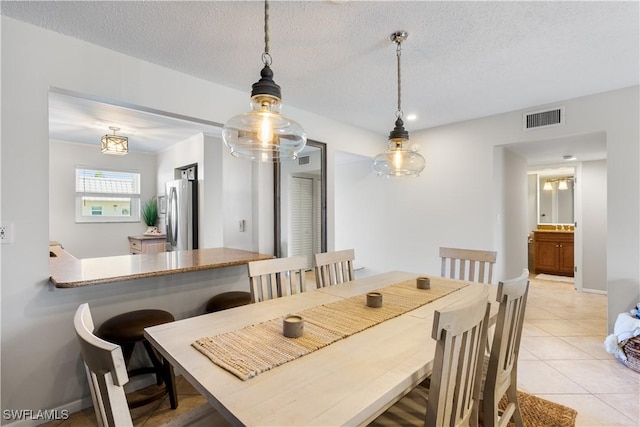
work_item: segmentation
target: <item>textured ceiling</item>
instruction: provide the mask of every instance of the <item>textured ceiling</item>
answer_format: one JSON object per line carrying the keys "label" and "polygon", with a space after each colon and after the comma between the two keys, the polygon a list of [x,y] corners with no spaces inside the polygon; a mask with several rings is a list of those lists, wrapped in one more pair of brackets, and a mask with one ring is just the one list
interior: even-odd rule
{"label": "textured ceiling", "polygon": [[[402,103],[405,114],[417,113],[418,119],[405,125],[409,131],[520,109],[639,84],[639,2],[405,2],[337,1],[271,1],[270,6],[270,40],[275,80],[283,88],[284,114],[291,105],[386,135],[392,129],[396,107],[396,77],[395,48],[387,36],[400,28],[410,33],[403,46],[402,67]],[[263,46],[263,3],[259,1],[139,2],[1,2],[3,14],[198,77],[247,92],[259,76]]]}

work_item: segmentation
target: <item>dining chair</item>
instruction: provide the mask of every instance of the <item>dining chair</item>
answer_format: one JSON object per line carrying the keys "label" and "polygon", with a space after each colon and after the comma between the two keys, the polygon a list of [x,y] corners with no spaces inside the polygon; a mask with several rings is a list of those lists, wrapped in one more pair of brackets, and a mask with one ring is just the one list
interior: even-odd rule
{"label": "dining chair", "polygon": [[248,271],[252,302],[259,302],[306,291],[306,287],[305,272],[307,268],[307,258],[304,256],[294,256],[294,257],[270,259],[248,262]]}
{"label": "dining chair", "polygon": [[[447,310],[435,311],[432,332],[432,337],[436,342],[435,355],[430,385],[428,389],[418,386],[373,421],[369,426],[412,425],[424,425],[429,427],[452,426],[478,426],[479,402],[483,369],[484,351],[490,308],[488,301],[488,291],[484,290],[481,296],[473,302]],[[419,404],[422,409],[422,419],[418,421],[412,413]]]}
{"label": "dining chair", "polygon": [[493,267],[496,262],[497,252],[493,251],[440,247],[439,251],[439,255],[441,259],[441,277],[447,277],[453,279],[465,280],[483,283],[492,283],[492,279]]}
{"label": "dining chair", "polygon": [[[522,427],[523,423],[516,395],[517,389],[517,365],[529,284],[529,269],[523,269],[522,274],[516,278],[499,282],[496,301],[500,302],[488,364],[485,364],[486,372],[481,398],[482,402],[482,419],[485,427],[507,426],[512,417],[516,427]],[[498,409],[498,403],[506,393],[508,400],[508,404],[505,409]]]}
{"label": "dining chair", "polygon": [[321,253],[314,254],[314,266],[317,288],[335,285],[340,283],[355,280],[353,263],[355,258],[355,254],[353,249]]}
{"label": "dining chair", "polygon": [[94,326],[88,303],[79,305],[74,317],[74,324],[89,383],[94,408],[99,426],[132,426],[133,424],[125,395],[124,386],[129,380],[121,347],[117,345],[104,340],[94,335]]}
{"label": "dining chair", "polygon": [[[83,303],[78,308],[74,316],[74,325],[80,346],[80,351],[84,363],[97,422],[100,427],[124,427],[133,426],[133,422],[127,401],[124,386],[129,382],[129,378],[122,349],[119,345],[106,341],[94,334],[94,324],[88,303]],[[182,413],[178,418],[189,420],[197,420],[202,423],[197,425],[225,425],[219,413],[212,408],[203,411],[203,407],[197,407]]]}

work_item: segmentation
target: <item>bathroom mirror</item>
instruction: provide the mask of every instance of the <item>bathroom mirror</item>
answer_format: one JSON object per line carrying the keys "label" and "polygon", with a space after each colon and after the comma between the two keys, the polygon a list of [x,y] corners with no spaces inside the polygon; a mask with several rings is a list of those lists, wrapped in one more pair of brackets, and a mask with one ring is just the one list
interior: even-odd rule
{"label": "bathroom mirror", "polygon": [[574,224],[574,200],[575,178],[573,174],[538,174],[538,224]]}

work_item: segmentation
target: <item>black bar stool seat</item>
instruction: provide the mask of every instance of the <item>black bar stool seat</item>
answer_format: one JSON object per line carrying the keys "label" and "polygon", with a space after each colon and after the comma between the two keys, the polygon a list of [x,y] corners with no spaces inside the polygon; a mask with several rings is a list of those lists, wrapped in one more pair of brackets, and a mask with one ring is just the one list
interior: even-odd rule
{"label": "black bar stool seat", "polygon": [[147,374],[156,374],[157,385],[166,384],[160,392],[129,402],[129,408],[136,408],[161,398],[168,393],[172,410],[177,408],[177,399],[173,367],[165,360],[161,361],[152,346],[144,337],[144,328],[171,322],[175,320],[174,316],[167,311],[154,309],[146,309],[122,313],[107,320],[98,328],[95,334],[105,340],[122,346],[125,363],[128,367],[136,343],[142,343],[151,361],[153,366],[128,370],[129,377]]}
{"label": "black bar stool seat", "polygon": [[251,293],[242,291],[231,291],[218,294],[210,298],[206,306],[206,312],[209,313],[216,312],[252,303],[251,302]]}

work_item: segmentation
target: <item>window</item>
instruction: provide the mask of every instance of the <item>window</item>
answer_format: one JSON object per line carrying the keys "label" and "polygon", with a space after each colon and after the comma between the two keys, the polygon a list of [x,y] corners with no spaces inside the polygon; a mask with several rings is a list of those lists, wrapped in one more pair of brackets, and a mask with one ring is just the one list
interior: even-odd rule
{"label": "window", "polygon": [[140,174],[136,172],[101,170],[76,167],[76,222],[80,223],[103,222],[140,222]]}

